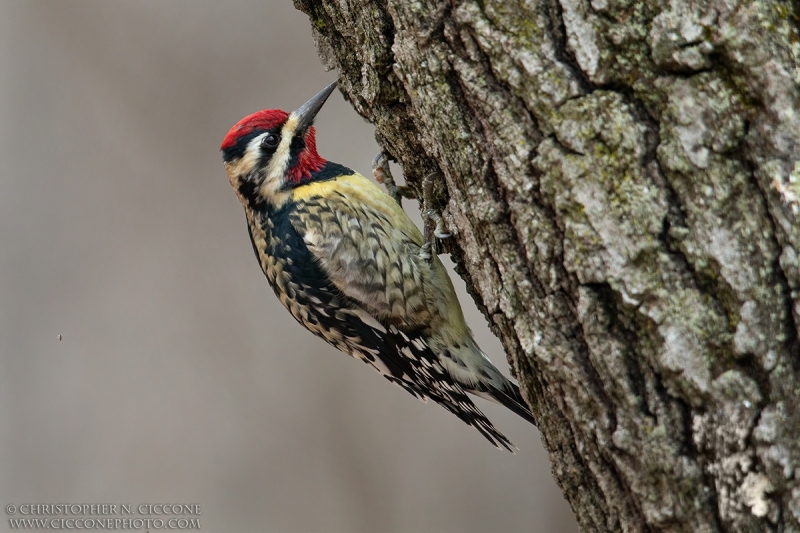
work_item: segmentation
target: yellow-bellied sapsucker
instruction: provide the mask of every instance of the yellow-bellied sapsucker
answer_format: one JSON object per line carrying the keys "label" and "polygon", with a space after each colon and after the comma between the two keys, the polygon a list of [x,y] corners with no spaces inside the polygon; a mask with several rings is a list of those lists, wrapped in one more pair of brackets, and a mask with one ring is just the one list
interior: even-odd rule
{"label": "yellow-bellied sapsucker", "polygon": [[385,377],[425,402],[429,397],[483,434],[493,445],[511,450],[511,444],[472,402],[466,392],[498,402],[531,422],[535,422],[516,385],[503,376],[473,340],[446,270],[399,204],[365,177],[344,166],[327,161],[317,154],[313,119],[335,87],[334,82],[293,113],[267,109],[245,117],[232,127],[221,145],[226,173],[245,210],[252,245],[263,271],[279,299],[298,322],[336,348],[371,365]]}

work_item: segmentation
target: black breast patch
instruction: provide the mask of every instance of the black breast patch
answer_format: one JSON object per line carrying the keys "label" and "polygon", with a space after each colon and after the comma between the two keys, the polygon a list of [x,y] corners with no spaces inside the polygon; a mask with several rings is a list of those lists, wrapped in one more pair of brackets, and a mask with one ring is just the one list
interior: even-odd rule
{"label": "black breast patch", "polygon": [[[386,333],[364,322],[355,311],[360,309],[357,303],[351,301],[334,286],[308,249],[301,236],[290,223],[290,216],[297,206],[290,202],[281,209],[267,215],[262,225],[267,235],[267,246],[263,253],[267,262],[271,261],[281,265],[282,279],[273,279],[265,272],[275,293],[297,321],[338,349],[376,364],[376,356],[381,362],[375,367],[385,367],[391,375],[399,378],[410,373],[412,369],[408,361],[397,353],[396,343]],[[260,254],[254,243],[254,250],[261,263]]]}

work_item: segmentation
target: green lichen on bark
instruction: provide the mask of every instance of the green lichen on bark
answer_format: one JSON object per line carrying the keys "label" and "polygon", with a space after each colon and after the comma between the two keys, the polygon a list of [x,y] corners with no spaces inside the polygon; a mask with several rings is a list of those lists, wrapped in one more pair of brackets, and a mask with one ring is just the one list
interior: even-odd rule
{"label": "green lichen on bark", "polygon": [[800,42],[797,3],[735,0],[571,0],[507,1],[294,0],[310,17],[321,55],[328,66],[339,70],[340,87],[355,109],[375,125],[378,141],[402,164],[408,183],[417,188],[425,174],[439,168],[445,176],[444,215],[454,237],[450,245],[475,299],[502,341],[536,416],[558,480],[585,531],[800,531],[800,367],[797,324],[800,317],[800,185]]}

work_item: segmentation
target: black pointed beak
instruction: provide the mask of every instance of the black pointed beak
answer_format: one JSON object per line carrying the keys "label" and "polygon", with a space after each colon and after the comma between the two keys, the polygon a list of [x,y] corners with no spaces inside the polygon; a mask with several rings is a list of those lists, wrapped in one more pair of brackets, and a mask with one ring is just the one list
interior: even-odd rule
{"label": "black pointed beak", "polygon": [[315,117],[337,85],[336,81],[326,87],[293,113],[298,119],[298,124],[294,132],[303,132],[312,124]]}

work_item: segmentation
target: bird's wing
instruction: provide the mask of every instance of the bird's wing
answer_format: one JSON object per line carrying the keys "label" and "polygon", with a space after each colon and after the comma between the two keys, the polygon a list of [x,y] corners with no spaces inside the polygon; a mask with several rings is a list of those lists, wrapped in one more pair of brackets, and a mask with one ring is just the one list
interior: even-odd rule
{"label": "bird's wing", "polygon": [[290,223],[330,282],[352,305],[337,312],[337,321],[353,325],[343,337],[341,349],[369,363],[391,381],[421,399],[431,398],[480,432],[496,446],[513,451],[513,445],[495,428],[441,363],[439,346],[431,346],[426,330],[434,329],[439,332],[441,341],[463,341],[469,334],[451,282],[441,262],[435,257],[428,263],[419,253],[424,241],[421,233],[398,204],[377,186],[358,173],[328,181],[308,183],[293,190],[293,206],[287,215]]}
{"label": "bird's wing", "polygon": [[335,286],[347,297],[379,320],[406,325],[429,325],[439,317],[448,315],[454,300],[458,309],[451,312],[461,315],[449,278],[437,257],[430,264],[419,256],[419,251],[424,241],[422,235],[400,206],[377,186],[358,173],[323,182],[313,182],[294,189],[294,207],[289,216],[290,223],[301,236],[312,255]]}

